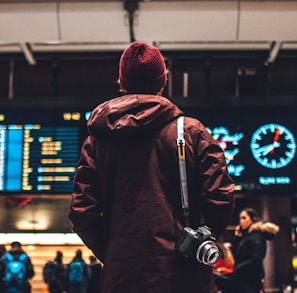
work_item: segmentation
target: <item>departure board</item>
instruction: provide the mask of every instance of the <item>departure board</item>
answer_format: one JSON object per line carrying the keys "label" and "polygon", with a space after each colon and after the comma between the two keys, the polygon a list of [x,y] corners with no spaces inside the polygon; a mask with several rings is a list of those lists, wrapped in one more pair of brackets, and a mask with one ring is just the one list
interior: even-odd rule
{"label": "departure board", "polygon": [[73,176],[77,164],[79,137],[79,127],[43,127],[37,124],[12,125],[0,125],[0,191],[9,192],[69,192],[72,187]]}
{"label": "departure board", "polygon": [[[297,162],[297,124],[296,107],[207,107],[205,108],[183,108],[185,115],[194,117],[200,120],[224,151],[229,173],[235,183],[237,192],[245,194],[297,194],[297,178],[296,174]],[[0,109],[0,194],[13,193],[42,193],[55,194],[72,192],[73,180],[82,144],[87,135],[87,122],[91,109],[44,109]]]}
{"label": "departure board", "polygon": [[38,109],[34,108],[26,109],[18,109],[0,109],[0,193],[4,194],[8,193],[57,194],[71,193],[73,185],[73,180],[80,152],[81,145],[86,135],[86,118],[83,111],[71,111],[68,109],[44,108]]}

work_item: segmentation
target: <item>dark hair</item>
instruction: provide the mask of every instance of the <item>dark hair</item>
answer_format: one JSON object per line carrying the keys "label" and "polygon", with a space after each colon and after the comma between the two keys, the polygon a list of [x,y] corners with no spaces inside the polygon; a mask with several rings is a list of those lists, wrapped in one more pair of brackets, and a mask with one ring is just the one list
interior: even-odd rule
{"label": "dark hair", "polygon": [[260,221],[261,219],[258,213],[257,212],[257,211],[252,208],[246,208],[241,211],[241,212],[245,211],[254,223],[255,222]]}
{"label": "dark hair", "polygon": [[90,262],[94,262],[98,259],[94,256],[93,255],[89,256],[89,258]]}
{"label": "dark hair", "polygon": [[60,262],[62,261],[62,259],[63,255],[61,251],[57,251],[56,254],[56,260]]}
{"label": "dark hair", "polygon": [[82,252],[79,248],[76,252],[76,257],[80,257],[78,258],[82,257]]}
{"label": "dark hair", "polygon": [[21,246],[22,246],[20,242],[16,241],[15,241],[11,243],[11,247],[14,248],[21,248]]}

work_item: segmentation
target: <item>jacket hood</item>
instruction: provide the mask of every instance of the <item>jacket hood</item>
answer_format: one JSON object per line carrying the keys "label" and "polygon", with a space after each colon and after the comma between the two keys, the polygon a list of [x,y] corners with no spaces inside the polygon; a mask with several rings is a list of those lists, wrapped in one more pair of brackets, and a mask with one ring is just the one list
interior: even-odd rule
{"label": "jacket hood", "polygon": [[88,121],[88,128],[90,134],[96,137],[105,137],[116,138],[132,136],[142,134],[147,131],[159,128],[167,124],[179,116],[183,115],[183,112],[174,104],[164,97],[155,95],[150,95],[133,94],[127,95],[107,101],[101,104],[94,109]]}
{"label": "jacket hood", "polygon": [[266,236],[267,240],[272,240],[274,237],[279,231],[279,226],[275,224],[270,222],[259,221],[254,223],[253,223],[249,229],[248,233],[249,232],[250,233],[254,231],[258,231],[263,232]]}

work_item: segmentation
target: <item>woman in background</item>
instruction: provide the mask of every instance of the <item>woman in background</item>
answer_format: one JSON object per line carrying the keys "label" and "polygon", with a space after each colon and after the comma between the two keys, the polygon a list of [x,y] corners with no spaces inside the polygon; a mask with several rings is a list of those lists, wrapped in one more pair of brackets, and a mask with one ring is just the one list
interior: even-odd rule
{"label": "woman in background", "polygon": [[267,248],[266,244],[266,240],[272,240],[279,230],[280,227],[270,222],[261,221],[257,212],[251,208],[244,208],[239,215],[239,224],[236,228],[235,233],[235,238],[232,249],[235,262],[233,275],[231,283],[232,285],[231,293],[256,293],[263,292],[263,280],[265,273],[263,263]]}

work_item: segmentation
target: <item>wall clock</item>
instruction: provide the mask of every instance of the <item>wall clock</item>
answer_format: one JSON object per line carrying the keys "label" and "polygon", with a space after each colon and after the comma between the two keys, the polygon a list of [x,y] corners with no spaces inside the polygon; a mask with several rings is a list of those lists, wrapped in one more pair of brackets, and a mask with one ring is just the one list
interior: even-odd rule
{"label": "wall clock", "polygon": [[290,130],[284,126],[274,123],[270,123],[261,126],[256,129],[251,138],[250,147],[252,155],[258,163],[264,167],[274,169],[282,168],[288,165],[293,159],[296,153],[296,144],[294,136]]}

